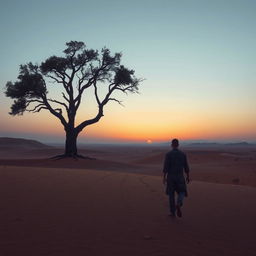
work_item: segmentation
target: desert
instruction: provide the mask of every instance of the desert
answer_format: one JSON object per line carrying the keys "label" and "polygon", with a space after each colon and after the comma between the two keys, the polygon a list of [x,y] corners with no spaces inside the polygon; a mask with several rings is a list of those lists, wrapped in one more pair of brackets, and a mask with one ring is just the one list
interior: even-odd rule
{"label": "desert", "polygon": [[0,156],[1,196],[0,219],[1,217],[0,242],[1,256],[28,255],[166,255],[255,255],[256,215],[255,199],[256,195],[256,146],[243,145],[204,147],[192,146],[180,147],[187,154],[190,164],[192,181],[188,186],[190,195],[185,200],[183,217],[173,219],[168,216],[168,201],[162,181],[162,166],[165,153],[171,148],[167,145],[80,145],[80,153],[92,159],[65,159],[57,160],[50,157],[62,153],[62,148],[44,145],[29,145],[23,141],[19,147],[5,142],[5,147],[1,144]]}
{"label": "desert", "polygon": [[27,1],[1,1],[0,16],[1,20],[0,131],[0,256],[252,256],[256,256],[256,104],[255,53],[256,1],[250,0],[190,1],[106,0],[90,1]]}

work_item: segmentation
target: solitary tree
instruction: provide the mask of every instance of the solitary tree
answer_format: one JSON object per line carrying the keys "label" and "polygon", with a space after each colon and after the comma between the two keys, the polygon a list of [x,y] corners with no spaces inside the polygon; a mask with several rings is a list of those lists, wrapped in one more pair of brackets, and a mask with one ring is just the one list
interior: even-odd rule
{"label": "solitary tree", "polygon": [[[121,55],[120,53],[111,54],[109,49],[103,48],[100,53],[97,50],[87,49],[83,42],[73,41],[66,43],[67,48],[64,51],[64,57],[51,56],[39,65],[29,63],[24,65],[20,65],[19,75],[16,82],[7,82],[6,87],[6,96],[14,99],[11,109],[10,115],[22,115],[25,111],[35,113],[43,110],[47,110],[59,120],[63,126],[66,134],[65,153],[63,156],[72,157],[78,156],[77,145],[77,138],[79,134],[84,128],[97,122],[103,117],[103,112],[105,105],[111,101],[121,104],[114,92],[119,91],[123,93],[133,93],[138,92],[138,85],[141,80],[134,77],[134,71],[120,65]],[[95,101],[98,107],[97,112],[93,118],[85,120],[76,125],[76,115],[81,103],[83,94],[90,88],[93,90]],[[61,85],[60,98],[53,99],[48,97],[47,83],[52,82]]]}

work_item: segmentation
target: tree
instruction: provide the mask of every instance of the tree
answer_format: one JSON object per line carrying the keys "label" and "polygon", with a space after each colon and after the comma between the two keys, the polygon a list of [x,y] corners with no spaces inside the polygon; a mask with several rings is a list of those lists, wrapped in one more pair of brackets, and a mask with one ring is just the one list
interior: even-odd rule
{"label": "tree", "polygon": [[[10,115],[22,115],[25,111],[35,113],[43,110],[47,110],[60,121],[64,128],[66,135],[65,152],[63,156],[72,157],[78,156],[77,145],[77,138],[79,134],[84,128],[97,122],[103,117],[104,106],[112,100],[120,104],[122,103],[113,95],[117,91],[124,93],[134,93],[138,92],[138,86],[141,81],[134,76],[134,71],[127,68],[120,64],[121,56],[120,52],[112,55],[109,49],[103,48],[100,53],[97,50],[87,49],[83,42],[73,41],[66,43],[67,48],[64,51],[64,57],[51,56],[39,65],[30,63],[24,65],[20,65],[19,75],[16,82],[7,82],[5,92],[6,96],[14,99],[11,109]],[[76,125],[76,115],[81,103],[83,94],[90,88],[93,89],[93,93],[98,109],[94,117],[86,120]],[[48,97],[47,83],[51,82],[61,85],[62,90],[60,94],[61,100],[58,98],[52,99]],[[99,92],[99,90],[103,91],[103,85],[105,89],[103,96]]]}

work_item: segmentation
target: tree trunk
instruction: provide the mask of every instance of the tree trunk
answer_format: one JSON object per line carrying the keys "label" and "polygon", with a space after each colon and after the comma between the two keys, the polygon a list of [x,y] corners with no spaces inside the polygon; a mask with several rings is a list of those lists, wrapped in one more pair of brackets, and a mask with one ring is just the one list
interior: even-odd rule
{"label": "tree trunk", "polygon": [[77,152],[77,138],[78,134],[75,130],[74,128],[68,128],[70,129],[66,129],[66,135],[65,152],[65,156],[74,157],[78,155]]}

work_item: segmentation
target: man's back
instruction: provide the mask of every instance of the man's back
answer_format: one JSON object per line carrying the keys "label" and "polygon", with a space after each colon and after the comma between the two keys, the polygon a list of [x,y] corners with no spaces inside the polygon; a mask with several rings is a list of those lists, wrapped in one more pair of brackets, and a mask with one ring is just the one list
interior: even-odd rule
{"label": "man's back", "polygon": [[183,171],[187,172],[185,173],[189,172],[189,169],[186,156],[184,153],[176,148],[167,153],[165,157],[164,168],[164,172],[169,174],[168,175],[174,176],[183,176]]}

